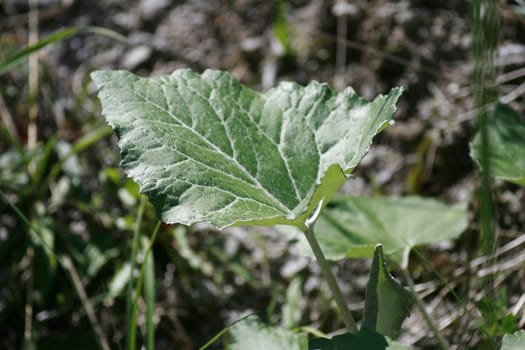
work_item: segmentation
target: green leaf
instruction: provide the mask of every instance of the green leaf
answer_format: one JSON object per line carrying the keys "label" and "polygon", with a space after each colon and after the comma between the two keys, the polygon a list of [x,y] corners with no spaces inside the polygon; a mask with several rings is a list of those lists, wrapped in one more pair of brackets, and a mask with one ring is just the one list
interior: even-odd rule
{"label": "green leaf", "polygon": [[[490,175],[494,177],[525,186],[525,125],[514,110],[508,106],[503,104],[497,104],[493,112],[488,114],[487,126],[489,142],[489,148],[488,152],[490,164]],[[471,157],[480,165],[481,163],[481,138],[478,132],[471,145]]]}
{"label": "green leaf", "polygon": [[309,345],[309,350],[384,350],[408,350],[408,348],[401,344],[393,341],[387,337],[370,330],[362,329],[355,334],[347,333],[335,336],[330,339],[322,338],[318,338],[310,340]]}
{"label": "green leaf", "polygon": [[518,331],[513,334],[508,334],[503,337],[502,343],[501,350],[521,350],[525,348],[525,330],[522,330]]}
{"label": "green leaf", "polygon": [[412,298],[411,293],[404,288],[389,274],[384,259],[381,245],[377,245],[375,251],[368,283],[366,289],[366,294],[364,316],[362,324],[362,329],[367,329],[390,337],[395,338],[399,335],[403,321],[408,317]]}
{"label": "green leaf", "polygon": [[412,248],[419,245],[435,243],[458,237],[468,226],[466,204],[448,206],[437,201],[414,196],[404,197],[391,197],[339,196],[334,199],[322,213],[315,225],[315,231],[323,252],[329,260],[337,260],[350,257],[372,257],[376,243],[382,244],[385,254],[403,268],[407,266],[409,253]]}
{"label": "green leaf", "polygon": [[333,91],[325,84],[313,82],[305,87],[286,82],[264,93],[258,93],[243,86],[228,73],[208,69],[201,75],[188,70],[178,70],[167,76],[140,78],[126,71],[97,71],[91,75],[100,92],[103,113],[119,138],[123,166],[128,175],[138,182],[143,192],[149,196],[162,220],[168,223],[189,224],[206,221],[220,228],[244,224],[268,226],[279,224],[294,225],[303,228],[305,220],[320,202],[326,203],[337,191],[368,150],[373,136],[389,124],[402,88],[395,88],[387,96],[378,96],[372,103],[360,98],[350,88],[340,93]]}
{"label": "green leaf", "polygon": [[226,347],[227,350],[265,350],[269,349],[276,350],[304,350],[308,349],[308,339],[306,333],[297,334],[283,328],[269,327],[263,324],[255,317],[249,317],[233,325],[228,332],[228,343]]}

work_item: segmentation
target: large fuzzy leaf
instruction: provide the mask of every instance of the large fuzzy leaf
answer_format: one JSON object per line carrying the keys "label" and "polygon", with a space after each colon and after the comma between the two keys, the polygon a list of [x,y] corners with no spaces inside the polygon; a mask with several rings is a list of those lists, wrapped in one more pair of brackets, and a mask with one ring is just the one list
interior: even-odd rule
{"label": "large fuzzy leaf", "polygon": [[91,75],[99,90],[104,115],[118,136],[122,155],[122,164],[128,175],[135,179],[156,207],[161,218],[164,222],[190,224],[206,220],[220,228],[243,224],[263,225],[288,224],[302,227],[306,218],[321,202],[325,203],[333,196],[365,154],[374,136],[391,121],[401,89],[396,87],[387,96],[379,96],[372,103],[360,98],[350,88],[339,94],[324,84],[313,82],[305,87],[292,83],[283,83],[265,93],[258,93],[243,86],[228,73],[208,69],[201,75],[188,70],[178,70],[168,76],[140,78],[126,71],[98,71]]}
{"label": "large fuzzy leaf", "polygon": [[[498,104],[489,116],[487,124],[489,143],[489,148],[488,152],[490,164],[490,175],[494,177],[525,186],[525,123],[521,121],[517,113],[510,107],[502,104]],[[481,138],[479,132],[474,139],[471,146],[471,155],[478,164],[481,164]]]}
{"label": "large fuzzy leaf", "polygon": [[[337,196],[321,214],[315,225],[315,231],[322,250],[326,257],[331,260],[337,260],[345,258],[372,257],[375,245],[381,243],[386,255],[401,266],[407,268],[409,251],[415,246],[440,242],[458,237],[467,227],[468,223],[466,206],[462,204],[449,206],[435,200],[412,196],[408,197],[377,197],[355,196]],[[308,252],[306,246],[300,246],[303,251]]]}

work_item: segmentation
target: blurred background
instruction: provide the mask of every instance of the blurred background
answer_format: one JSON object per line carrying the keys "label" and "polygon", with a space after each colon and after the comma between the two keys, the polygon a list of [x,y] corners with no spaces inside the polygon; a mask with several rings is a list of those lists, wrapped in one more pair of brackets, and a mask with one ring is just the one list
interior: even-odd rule
{"label": "blurred background", "polygon": [[[525,283],[521,237],[525,231],[525,188],[499,181],[494,182],[495,223],[502,243],[514,242],[507,252],[521,258],[498,276],[501,290],[494,313],[494,329],[486,332],[468,313],[454,312],[465,307],[449,295],[449,286],[465,300],[484,291],[483,287],[454,271],[471,261],[477,238],[477,168],[469,156],[469,144],[475,132],[476,116],[472,83],[472,41],[468,2],[459,0],[348,1],[312,0],[267,1],[257,0],[206,1],[124,0],[0,0],[0,62],[7,62],[21,49],[55,33],[63,33],[63,38],[40,49],[0,76],[0,349],[92,349],[106,345],[113,349],[125,348],[126,287],[131,275],[137,276],[150,237],[157,222],[153,208],[120,169],[117,142],[100,114],[100,106],[88,73],[100,69],[126,69],[142,76],[166,74],[183,67],[200,72],[208,68],[227,70],[247,86],[263,91],[284,80],[305,84],[312,80],[327,82],[337,91],[349,86],[368,99],[399,85],[407,87],[399,102],[395,126],[378,135],[371,150],[342,191],[351,194],[419,195],[438,198],[448,203],[468,202],[471,226],[459,240],[422,250],[433,266],[415,263],[411,268],[418,286],[436,285],[424,298],[446,338],[459,349],[482,348],[488,334],[496,336],[525,326],[523,310]],[[157,349],[196,349],[245,313],[255,313],[268,323],[295,327],[307,324],[327,332],[343,328],[315,263],[302,256],[287,238],[269,228],[234,228],[220,233],[204,223],[191,227],[162,225],[153,246],[155,344]],[[525,109],[525,1],[498,1],[500,19],[495,61],[495,89],[501,101],[510,104],[522,117]],[[353,260],[336,265],[353,312],[360,315],[370,260]],[[416,349],[433,349],[437,347],[415,308],[400,341]],[[146,327],[144,299],[139,299],[138,338],[141,344]],[[129,259],[134,249],[138,256],[136,265]],[[84,28],[75,32],[63,32],[68,28]],[[444,286],[436,272],[449,282]]]}

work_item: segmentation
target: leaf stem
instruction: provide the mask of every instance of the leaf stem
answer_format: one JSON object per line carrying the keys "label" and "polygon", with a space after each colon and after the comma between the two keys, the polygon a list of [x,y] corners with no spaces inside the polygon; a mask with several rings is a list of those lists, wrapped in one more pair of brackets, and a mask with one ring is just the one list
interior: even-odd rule
{"label": "leaf stem", "polygon": [[416,291],[414,282],[409,272],[404,268],[400,268],[401,271],[408,285],[415,302],[427,324],[434,335],[439,345],[442,350],[449,350],[450,348],[437,326],[432,319],[428,312],[426,311],[424,303]]}
{"label": "leaf stem", "polygon": [[348,332],[355,333],[357,330],[357,326],[343,296],[341,291],[333,274],[330,266],[324,255],[314,234],[312,224],[306,223],[304,233],[320,267],[324,278],[328,284],[332,294],[341,313]]}

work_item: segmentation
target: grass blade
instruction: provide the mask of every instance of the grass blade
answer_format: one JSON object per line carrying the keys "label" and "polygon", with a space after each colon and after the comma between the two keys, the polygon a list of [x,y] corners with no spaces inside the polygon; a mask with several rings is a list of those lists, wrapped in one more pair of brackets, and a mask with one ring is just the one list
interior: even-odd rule
{"label": "grass blade", "polygon": [[131,256],[130,257],[130,276],[126,292],[126,321],[127,325],[126,340],[126,348],[129,350],[134,350],[136,347],[136,340],[134,335],[136,327],[136,315],[133,317],[133,275],[136,264],[136,260],[140,234],[140,230],[146,201],[145,197],[141,196],[140,204],[138,209],[134,232],[133,236]]}
{"label": "grass blade", "polygon": [[44,177],[45,170],[48,168],[50,161],[50,157],[55,146],[58,140],[58,136],[59,135],[55,134],[46,142],[42,149],[42,152],[39,158],[36,162],[35,172],[32,177],[33,188],[40,188],[41,181]]}
{"label": "grass blade", "polygon": [[47,36],[34,44],[26,47],[18,51],[6,59],[4,62],[0,63],[0,77],[7,73],[22,63],[26,57],[35,52],[48,45],[68,38],[81,32],[86,32],[106,36],[121,41],[125,42],[126,38],[112,30],[100,27],[89,26],[80,28],[73,27],[62,30]]}
{"label": "grass blade", "polygon": [[17,66],[22,63],[25,58],[34,52],[50,44],[64,39],[73,36],[79,32],[79,28],[67,28],[67,29],[54,33],[44,38],[33,45],[28,46],[20,50],[7,59],[6,61],[0,64],[0,76],[5,74]]}
{"label": "grass blade", "polygon": [[[144,282],[145,273],[148,259],[149,259],[152,247],[157,235],[160,228],[161,222],[159,221],[155,227],[153,233],[146,250],[144,257],[144,262],[141,268],[141,270],[137,284],[133,306],[131,318],[133,322],[132,323],[130,329],[130,336],[133,345],[133,349],[135,349],[136,327],[136,322],[138,314],[138,303],[140,296],[142,292],[141,289]],[[153,333],[149,334],[148,341],[153,342]],[[152,318],[151,314],[151,325],[148,325],[149,328],[153,326]],[[150,298],[151,299],[146,301],[149,308],[148,302],[150,302],[154,299]],[[147,347],[148,350],[153,348]],[[152,310],[154,305],[152,305]],[[148,332],[150,331],[148,328]],[[153,264],[150,265],[153,266]]]}
{"label": "grass blade", "polygon": [[[153,350],[154,348],[155,330],[153,316],[154,318],[155,294],[155,280],[154,263],[153,252],[151,252],[146,258],[144,262],[144,296],[146,303],[146,350]],[[149,242],[148,251],[151,251],[151,246],[154,240],[153,237],[150,243]],[[143,243],[147,244],[147,240],[145,238]]]}

